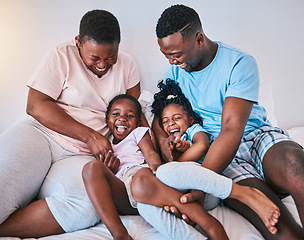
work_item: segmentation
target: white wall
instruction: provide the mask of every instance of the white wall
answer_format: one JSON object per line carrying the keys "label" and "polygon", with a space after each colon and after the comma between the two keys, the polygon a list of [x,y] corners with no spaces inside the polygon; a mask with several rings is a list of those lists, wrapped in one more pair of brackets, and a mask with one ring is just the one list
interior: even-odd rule
{"label": "white wall", "polygon": [[27,95],[26,83],[30,78],[39,62],[49,49],[64,41],[77,35],[79,22],[84,13],[96,8],[109,10],[117,17],[120,23],[122,32],[122,41],[121,48],[132,54],[135,58],[139,66],[142,78],[142,88],[155,92],[157,81],[161,79],[169,65],[158,49],[155,34],[155,24],[161,13],[166,7],[176,3],[183,3],[196,9],[201,17],[206,35],[213,40],[219,40],[238,47],[252,54],[258,61],[262,81],[272,80],[275,84],[274,91],[275,111],[280,126],[287,128],[304,124],[304,91],[304,66],[304,36],[303,19],[304,1],[300,0],[257,0],[253,1],[233,0],[229,1],[223,0],[192,0],[176,2],[165,0],[141,1],[130,0],[126,1],[120,0],[105,1],[101,0],[54,0],[50,1],[34,0],[0,0],[0,82],[0,133],[15,121],[24,115]]}

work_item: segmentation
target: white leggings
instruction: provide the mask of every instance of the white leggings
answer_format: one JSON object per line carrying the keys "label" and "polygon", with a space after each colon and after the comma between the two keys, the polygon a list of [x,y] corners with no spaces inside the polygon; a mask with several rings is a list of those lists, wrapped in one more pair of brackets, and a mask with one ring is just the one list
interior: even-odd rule
{"label": "white leggings", "polygon": [[[232,180],[228,178],[203,167],[199,163],[193,162],[170,162],[160,166],[157,170],[156,177],[160,180],[167,185],[180,191],[186,191],[192,189],[196,190],[200,190],[208,194],[212,195],[221,199],[226,199],[230,195],[232,186]],[[205,209],[210,210],[209,206]]]}
{"label": "white leggings", "polygon": [[[230,195],[232,187],[232,180],[200,166],[200,164],[193,162],[171,162],[162,165],[158,168],[156,174],[157,178],[165,184],[182,192],[186,190],[194,189],[203,191],[207,193],[204,206],[206,210],[210,210],[218,205],[219,200],[213,196],[224,199]],[[206,238],[202,233],[200,229],[195,229],[184,221],[165,211],[162,208],[140,203],[137,203],[137,208],[141,216],[163,235],[165,239],[178,240],[205,240]]]}
{"label": "white leggings", "polygon": [[74,231],[79,229],[86,228],[95,224],[100,220],[86,193],[81,174],[83,166],[94,158],[93,156],[75,154],[63,148],[37,123],[29,119],[22,119],[16,123],[0,135],[0,224],[15,211],[25,206],[36,197],[42,198],[46,198],[47,204],[56,220],[66,232]]}

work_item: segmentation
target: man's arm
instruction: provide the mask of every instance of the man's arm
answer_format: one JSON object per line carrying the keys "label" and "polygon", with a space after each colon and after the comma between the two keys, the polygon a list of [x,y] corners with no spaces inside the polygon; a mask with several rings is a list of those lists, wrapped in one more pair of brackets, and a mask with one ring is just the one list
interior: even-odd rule
{"label": "man's arm", "polygon": [[167,162],[170,160],[171,154],[169,150],[169,146],[168,137],[167,135],[159,125],[159,118],[156,116],[155,116],[152,123],[152,129],[155,135],[155,137],[159,147],[161,156],[164,161]]}
{"label": "man's arm", "polygon": [[250,115],[254,103],[243,99],[232,97],[227,97],[225,100],[222,113],[222,117],[221,130],[219,135],[216,139],[211,145],[203,162],[202,166],[212,170],[218,173],[222,173],[231,162],[233,159],[239,147],[244,131],[246,125]]}
{"label": "man's arm", "polygon": [[27,106],[27,113],[33,117],[42,124],[46,127],[61,134],[62,134],[81,141],[87,144],[88,147],[92,154],[98,159],[100,154],[104,155],[110,150],[112,150],[111,144],[109,142],[106,138],[94,130],[80,123],[74,119],[69,115],[56,103],[54,99],[47,95],[41,92],[31,88],[29,90]]}

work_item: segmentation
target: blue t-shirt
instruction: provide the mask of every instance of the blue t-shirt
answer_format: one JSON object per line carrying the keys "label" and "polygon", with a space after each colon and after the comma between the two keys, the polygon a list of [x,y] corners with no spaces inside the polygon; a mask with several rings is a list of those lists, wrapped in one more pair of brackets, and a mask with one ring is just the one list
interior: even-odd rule
{"label": "blue t-shirt", "polygon": [[259,89],[259,76],[257,64],[254,58],[248,54],[237,49],[217,41],[218,47],[216,55],[212,62],[205,68],[199,71],[188,72],[173,64],[166,75],[166,77],[177,81],[186,97],[188,98],[193,108],[203,119],[203,125],[206,130],[215,137],[219,135],[221,127],[221,120],[224,101],[226,97],[236,97],[255,102],[244,132],[244,136],[255,129],[265,125],[271,126],[267,118],[266,112],[263,107],[258,105]]}

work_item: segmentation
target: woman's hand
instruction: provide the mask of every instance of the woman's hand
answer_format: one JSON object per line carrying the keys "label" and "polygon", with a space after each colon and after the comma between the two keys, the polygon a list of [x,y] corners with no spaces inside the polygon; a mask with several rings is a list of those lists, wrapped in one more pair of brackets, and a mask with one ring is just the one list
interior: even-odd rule
{"label": "woman's hand", "polygon": [[85,141],[89,150],[90,150],[93,156],[95,156],[95,158],[99,160],[103,157],[103,160],[106,156],[106,154],[110,151],[114,152],[110,143],[107,138],[97,132],[93,130],[87,137]]}

